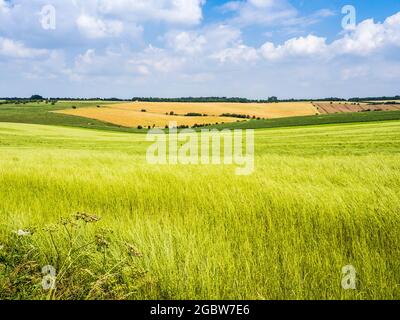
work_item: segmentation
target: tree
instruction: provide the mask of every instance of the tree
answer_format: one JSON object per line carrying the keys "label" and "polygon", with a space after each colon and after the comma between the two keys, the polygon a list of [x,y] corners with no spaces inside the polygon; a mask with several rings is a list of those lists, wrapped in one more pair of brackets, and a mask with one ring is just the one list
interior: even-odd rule
{"label": "tree", "polygon": [[43,97],[39,95],[32,95],[30,99],[33,100],[43,100]]}
{"label": "tree", "polygon": [[268,102],[278,102],[278,98],[275,96],[270,97],[268,98]]}

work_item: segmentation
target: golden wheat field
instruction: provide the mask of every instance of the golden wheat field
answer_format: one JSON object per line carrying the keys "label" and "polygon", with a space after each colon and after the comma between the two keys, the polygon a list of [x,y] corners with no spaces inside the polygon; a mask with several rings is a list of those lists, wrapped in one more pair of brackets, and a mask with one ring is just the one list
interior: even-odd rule
{"label": "golden wheat field", "polygon": [[185,125],[192,126],[196,124],[200,125],[209,124],[213,124],[225,122],[233,122],[239,119],[228,117],[207,116],[201,117],[187,117],[183,115],[165,115],[167,114],[145,112],[130,110],[118,109],[107,107],[103,107],[101,108],[87,108],[73,109],[58,111],[60,113],[94,119],[126,127],[136,127],[140,126],[144,127],[153,126],[163,128],[171,122],[176,122],[178,126]]}
{"label": "golden wheat field", "polygon": [[[119,104],[103,105],[99,108],[95,107],[62,110],[56,112],[65,114],[89,118],[127,127],[147,126],[164,127],[172,121],[177,123],[178,125],[213,124],[225,122],[235,122],[239,119],[232,117],[221,117],[222,114],[248,115],[252,117],[269,119],[296,116],[315,115],[319,111],[309,102],[269,103],[175,103],[149,102],[133,102]],[[207,116],[184,116],[190,113],[198,113]]]}

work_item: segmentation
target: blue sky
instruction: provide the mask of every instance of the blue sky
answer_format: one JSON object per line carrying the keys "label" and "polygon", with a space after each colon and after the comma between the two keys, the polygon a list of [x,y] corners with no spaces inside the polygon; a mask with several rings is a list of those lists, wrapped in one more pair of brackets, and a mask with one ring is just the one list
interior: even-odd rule
{"label": "blue sky", "polygon": [[[395,95],[400,93],[400,0],[359,0],[355,1],[323,0],[248,0],[227,1],[217,0],[0,0],[0,96],[29,96],[35,93],[56,97],[111,97],[130,98],[134,96],[155,96],[166,97],[189,96],[239,96],[251,98],[263,98],[274,95],[283,98],[311,98],[337,96],[341,97]],[[356,20],[344,28],[341,21],[347,16],[341,12],[345,5],[353,6]]]}

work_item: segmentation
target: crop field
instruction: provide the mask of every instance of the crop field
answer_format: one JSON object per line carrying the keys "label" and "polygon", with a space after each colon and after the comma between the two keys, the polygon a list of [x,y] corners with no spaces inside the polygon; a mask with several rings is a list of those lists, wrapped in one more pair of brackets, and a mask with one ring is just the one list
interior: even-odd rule
{"label": "crop field", "polygon": [[135,103],[116,104],[111,106],[112,108],[133,110],[140,111],[142,108],[154,113],[164,113],[170,111],[182,115],[193,112],[215,116],[219,116],[222,114],[240,114],[254,116],[264,118],[276,118],[292,116],[314,115],[316,112],[314,106],[309,102],[297,102],[261,103],[163,103],[141,102],[133,102]]}
{"label": "crop field", "polygon": [[[8,103],[4,104],[0,104],[0,122],[7,122],[33,124],[56,125],[62,126],[86,128],[112,131],[138,133],[143,133],[147,131],[148,126],[153,126],[156,118],[168,120],[168,123],[184,116],[178,115],[168,115],[146,111],[138,115],[136,110],[128,110],[132,104],[122,104],[126,107],[121,106],[121,104],[110,101],[59,101],[55,104],[48,104],[41,102],[31,102],[24,104]],[[264,128],[341,123],[400,120],[400,111],[382,111],[378,112],[354,112],[323,114],[304,116],[297,116],[267,119],[253,119],[249,120],[227,117],[223,119],[211,116],[203,117],[184,117],[184,121],[191,124],[192,123],[202,124],[204,119],[211,120],[205,123],[210,124],[216,128]],[[104,113],[111,112],[112,116],[120,115],[120,121],[130,125],[126,122],[132,122],[136,115],[141,119],[151,119],[146,122],[142,120],[138,121],[143,128],[140,130],[136,129],[139,125],[132,127],[128,127],[99,120],[66,114],[70,112],[76,113],[85,110],[82,112],[95,112],[98,117],[100,110]],[[108,110],[114,104],[119,105],[120,113],[116,113]],[[192,109],[202,104],[193,103],[193,108],[184,111],[194,112],[198,109]],[[134,117],[126,117],[122,116],[127,112],[134,112]],[[269,104],[276,107],[282,104]],[[163,128],[162,121],[157,123]],[[239,104],[244,108],[248,104]]]}
{"label": "crop field", "polygon": [[400,104],[379,104],[357,103],[334,103],[314,103],[314,107],[315,106],[319,113],[323,114],[346,113],[362,112],[379,111],[400,111]]}
{"label": "crop field", "polygon": [[[255,135],[255,172],[250,176],[236,176],[232,165],[150,165],[146,160],[146,150],[149,145],[146,135],[33,124],[0,123],[0,288],[0,299],[395,299],[400,299],[400,120],[387,121],[284,128],[258,129]],[[357,290],[342,290],[342,267],[353,264],[357,271]],[[43,266],[54,266],[58,286],[48,291],[42,290]]]}
{"label": "crop field", "polygon": [[324,125],[330,124],[351,123],[374,122],[385,121],[400,120],[400,111],[381,111],[379,112],[367,112],[345,113],[323,114],[312,116],[306,116],[259,120],[252,120],[236,123],[229,123],[212,126],[212,128],[225,129],[225,128],[232,129],[253,129],[287,127],[303,126]]}
{"label": "crop field", "polygon": [[392,100],[380,100],[366,101],[369,103],[386,103],[391,102],[400,103],[400,100],[394,99],[390,99]]}
{"label": "crop field", "polygon": [[136,127],[141,126],[145,128],[149,126],[152,127],[165,128],[171,122],[176,122],[178,126],[185,125],[192,126],[196,124],[200,125],[209,124],[215,124],[223,122],[233,122],[238,120],[231,117],[205,116],[194,116],[174,115],[136,111],[128,109],[122,109],[111,107],[100,107],[102,108],[93,107],[91,108],[85,108],[57,111],[59,113],[99,120],[104,122],[127,127]]}
{"label": "crop field", "polygon": [[[95,107],[61,110],[56,111],[59,113],[89,118],[127,127],[148,126],[164,127],[172,121],[177,122],[178,125],[211,124],[231,122],[235,122],[239,119],[232,117],[222,116],[225,115],[241,115],[263,119],[270,119],[294,116],[299,116],[314,115],[318,113],[315,107],[309,102],[277,103],[169,103],[133,102],[129,103],[115,104],[102,106],[101,108]],[[185,116],[191,113],[197,113],[203,116]]]}

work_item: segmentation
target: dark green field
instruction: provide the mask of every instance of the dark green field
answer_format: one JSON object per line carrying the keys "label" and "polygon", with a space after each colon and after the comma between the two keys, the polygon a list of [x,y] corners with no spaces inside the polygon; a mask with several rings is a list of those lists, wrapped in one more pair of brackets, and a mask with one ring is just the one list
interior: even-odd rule
{"label": "dark green field", "polygon": [[379,121],[400,120],[400,111],[377,111],[375,112],[342,113],[334,114],[328,114],[312,116],[305,116],[263,120],[255,120],[245,121],[214,126],[213,127],[220,129],[226,128],[247,129],[275,128],[280,127],[308,126],[331,124],[349,123],[366,122]]}
{"label": "dark green field", "polygon": [[140,130],[122,127],[92,119],[61,114],[52,112],[54,111],[66,109],[75,106],[76,108],[91,107],[99,105],[110,104],[114,102],[94,101],[60,101],[53,105],[44,103],[32,102],[24,104],[4,104],[0,105],[0,122],[35,124],[50,125],[65,126],[85,128],[126,132],[140,132]]}

